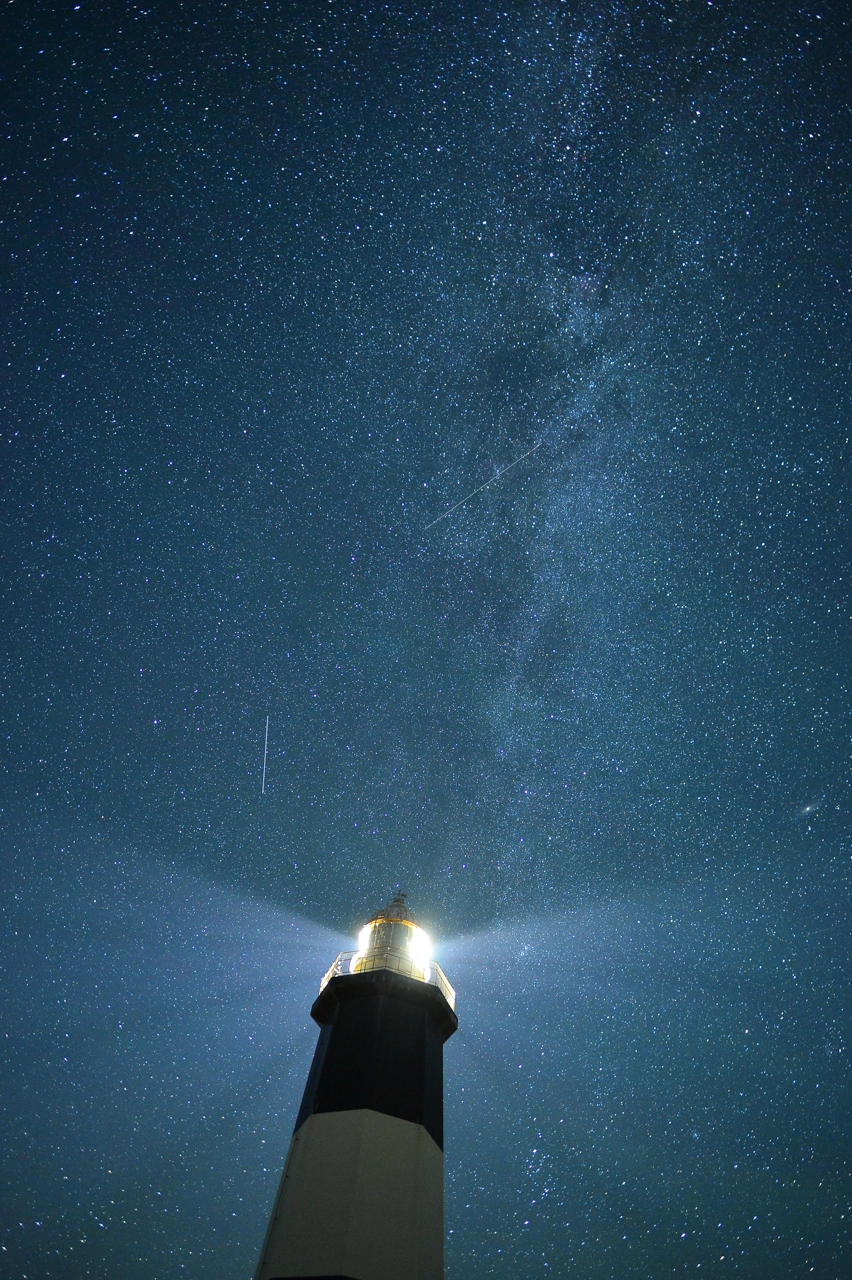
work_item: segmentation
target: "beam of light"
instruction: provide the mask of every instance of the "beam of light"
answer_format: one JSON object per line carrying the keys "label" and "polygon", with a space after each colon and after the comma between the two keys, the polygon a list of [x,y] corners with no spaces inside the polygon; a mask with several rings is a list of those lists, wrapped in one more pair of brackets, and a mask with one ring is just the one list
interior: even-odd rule
{"label": "beam of light", "polygon": [[[661,1244],[647,1246],[655,1274],[662,1273],[700,1189],[707,1223],[726,1223],[732,1169],[742,1203],[762,1202],[771,1215],[752,1227],[758,1248],[772,1249],[772,1214],[803,1219],[812,1209],[783,1185],[786,1167],[811,1164],[815,1148],[830,1168],[836,1130],[846,1127],[840,1023],[848,1026],[848,893],[841,899],[816,885],[808,903],[767,876],[751,882],[693,883],[544,917],[535,915],[444,941],[437,956],[457,989],[460,1032],[445,1048],[448,1276],[489,1275],[480,1260],[495,1258],[493,1239],[499,1239],[501,1275],[547,1276],[547,1270],[529,1268],[529,1258],[594,1257],[585,1248],[591,1222],[597,1243],[631,1264],[621,1228],[610,1225],[634,1215],[660,1232]],[[824,1029],[819,1055],[813,1047],[815,1018]],[[827,912],[838,921],[830,933],[822,926]],[[780,1151],[778,1134],[797,1134]],[[789,1080],[802,1081],[800,1095],[790,1091]],[[718,1253],[729,1248],[723,1229]]]}
{"label": "beam of light", "polygon": [[[742,1201],[766,1195],[762,1178],[770,1179],[772,1212],[799,1212],[782,1175],[785,1160],[804,1163],[844,1131],[845,1056],[839,1051],[848,1019],[848,896],[815,883],[806,902],[799,884],[785,895],[771,876],[762,881],[692,884],[546,916],[533,915],[442,941],[438,957],[459,993],[460,1032],[445,1047],[448,1276],[480,1277],[498,1231],[502,1274],[531,1276],[529,1257],[580,1250],[591,1221],[604,1249],[624,1250],[619,1214],[659,1225],[661,1257],[681,1232],[699,1186],[710,1220],[721,1222],[733,1167]],[[171,1274],[178,1255],[185,1278],[252,1274],[318,1035],[308,1016],[322,974],[349,937],[178,869],[56,852],[0,869],[9,926],[0,935],[0,969],[17,975],[6,996],[6,1041],[0,1067],[0,1142],[10,1159],[0,1183],[0,1220],[10,1274],[121,1274],[124,1280]],[[790,1077],[807,1083],[814,1104],[806,1107],[788,1088]],[[17,1229],[35,1219],[38,1233]],[[817,1055],[813,1027],[823,1028]]]}
{"label": "beam of light", "polygon": [[450,508],[424,527],[424,532],[428,530],[447,517],[477,494],[494,483],[518,464],[537,450],[543,442],[539,441],[532,448],[509,464],[483,484],[474,490]]}
{"label": "beam of light", "polygon": [[[10,1273],[65,1276],[120,1274],[126,1280],[171,1274],[179,1254],[188,1280],[201,1280],[205,1274],[252,1275],[317,1038],[310,1011],[323,971],[349,939],[300,915],[236,893],[186,871],[129,857],[86,856],[67,850],[5,860],[0,876],[8,927],[0,936],[0,972],[18,975],[4,995],[6,1041],[0,1064],[0,1147],[14,1157],[0,1174],[0,1226]],[[13,1227],[35,1220],[41,1223],[36,1237]]]}

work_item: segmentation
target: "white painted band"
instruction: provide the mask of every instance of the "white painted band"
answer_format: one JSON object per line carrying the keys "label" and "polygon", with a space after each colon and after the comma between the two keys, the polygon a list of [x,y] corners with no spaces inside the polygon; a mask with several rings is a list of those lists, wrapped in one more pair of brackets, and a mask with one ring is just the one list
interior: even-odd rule
{"label": "white painted band", "polygon": [[443,1280],[443,1153],[422,1126],[368,1109],[313,1114],[297,1131],[292,1140],[256,1280],[276,1280],[280,1277],[345,1276],[360,1280]]}

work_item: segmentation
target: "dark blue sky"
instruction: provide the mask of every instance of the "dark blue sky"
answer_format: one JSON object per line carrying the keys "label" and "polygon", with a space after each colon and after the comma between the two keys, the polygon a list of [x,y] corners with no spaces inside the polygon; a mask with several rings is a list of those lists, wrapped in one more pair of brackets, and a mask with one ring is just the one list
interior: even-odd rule
{"label": "dark blue sky", "polygon": [[[442,946],[463,1029],[447,1048],[448,1279],[700,1275],[838,1280],[850,1271],[849,1089],[850,647],[849,31],[843,6],[717,3],[344,5],[14,5],[2,17],[2,549],[0,827],[9,1021],[3,1054],[2,1274],[18,1277],[250,1277],[315,1037],[307,1012],[321,974],[358,925],[400,884]],[[265,717],[271,724],[266,795],[260,793]]]}

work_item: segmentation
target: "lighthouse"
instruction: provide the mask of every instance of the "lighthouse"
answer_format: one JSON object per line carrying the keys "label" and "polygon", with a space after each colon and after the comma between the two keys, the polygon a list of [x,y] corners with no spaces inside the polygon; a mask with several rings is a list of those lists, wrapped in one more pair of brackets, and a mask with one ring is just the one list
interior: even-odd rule
{"label": "lighthouse", "polygon": [[357,950],[340,953],[323,978],[310,1014],[321,1029],[256,1274],[257,1280],[443,1280],[443,1044],[457,1029],[454,991],[439,966],[432,961],[429,941],[401,894],[360,929]]}

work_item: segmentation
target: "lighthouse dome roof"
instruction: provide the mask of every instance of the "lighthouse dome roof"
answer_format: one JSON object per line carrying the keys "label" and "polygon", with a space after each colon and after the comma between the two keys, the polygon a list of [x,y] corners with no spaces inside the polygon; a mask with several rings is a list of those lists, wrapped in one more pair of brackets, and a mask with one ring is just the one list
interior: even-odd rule
{"label": "lighthouse dome roof", "polygon": [[407,902],[407,894],[399,892],[388,905],[371,917],[369,923],[404,923],[415,924],[414,914]]}

